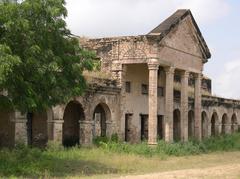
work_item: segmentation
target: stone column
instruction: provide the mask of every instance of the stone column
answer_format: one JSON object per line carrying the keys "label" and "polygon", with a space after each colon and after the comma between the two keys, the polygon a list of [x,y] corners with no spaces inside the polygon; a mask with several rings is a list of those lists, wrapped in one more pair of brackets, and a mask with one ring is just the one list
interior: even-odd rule
{"label": "stone column", "polygon": [[231,134],[231,123],[228,123],[226,124],[225,125],[226,134]]}
{"label": "stone column", "polygon": [[195,95],[194,102],[194,111],[195,127],[195,135],[196,139],[201,140],[202,137],[201,130],[202,132],[201,127],[201,110],[202,108],[201,103],[202,97],[201,90],[201,86],[202,74],[198,73],[200,74],[195,74],[195,92],[194,97]]}
{"label": "stone column", "polygon": [[212,135],[211,130],[212,126],[211,121],[210,119],[208,122],[207,128],[208,126],[207,131],[208,129],[207,133],[207,137],[211,137]]}
{"label": "stone column", "polygon": [[117,130],[121,139],[124,140],[125,134],[125,111],[126,102],[125,87],[126,75],[127,69],[126,65],[119,63],[121,62],[115,61],[117,62],[113,62],[112,67],[112,73],[113,77],[117,82],[117,86],[121,88],[120,98],[119,102],[120,107],[119,112],[120,120],[118,120],[116,126],[118,126],[118,128]]}
{"label": "stone column", "polygon": [[172,142],[173,140],[173,106],[174,102],[173,93],[174,75],[175,68],[171,67],[167,67],[169,68],[165,68],[166,76],[166,80],[165,97],[165,110],[164,123],[165,141],[168,142]]}
{"label": "stone column", "polygon": [[216,126],[216,131],[217,129],[216,135],[220,135],[222,132],[222,124],[221,123],[217,123]]}
{"label": "stone column", "polygon": [[188,84],[189,72],[187,71],[183,71],[181,75],[181,119],[181,140],[184,141],[188,141]]}
{"label": "stone column", "polygon": [[110,138],[111,138],[112,134],[112,121],[111,120],[107,120],[106,123],[106,136]]}
{"label": "stone column", "polygon": [[234,123],[234,133],[237,132],[238,132],[238,124],[236,123]]}
{"label": "stone column", "polygon": [[148,106],[149,111],[148,126],[148,143],[149,145],[153,145],[157,144],[157,106],[158,108],[157,99],[157,95],[158,77],[158,73],[159,63],[157,59],[150,59],[148,63],[149,75],[149,87]]}
{"label": "stone column", "polygon": [[28,142],[27,125],[27,118],[26,114],[22,114],[21,112],[16,111],[14,114],[13,122],[15,123],[15,135],[14,140],[15,144],[20,143],[26,144],[26,146]]}
{"label": "stone column", "polygon": [[48,132],[49,140],[51,140],[58,143],[62,143],[63,129],[63,125],[64,121],[62,120],[49,120],[48,123]]}
{"label": "stone column", "polygon": [[79,121],[80,129],[79,139],[80,145],[87,146],[91,145],[92,143],[92,139],[93,133],[92,135],[93,127],[93,121],[81,121],[83,120]]}

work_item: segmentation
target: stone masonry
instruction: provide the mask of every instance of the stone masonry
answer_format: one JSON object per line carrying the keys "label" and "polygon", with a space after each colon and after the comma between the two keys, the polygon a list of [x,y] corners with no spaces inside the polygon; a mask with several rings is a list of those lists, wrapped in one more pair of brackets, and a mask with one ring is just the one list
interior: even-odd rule
{"label": "stone masonry", "polygon": [[[18,142],[22,142],[38,146],[49,141],[59,142],[66,146],[81,145],[91,145],[93,139],[100,136],[110,137],[115,133],[124,142],[137,143],[143,140],[147,140],[149,145],[155,145],[159,138],[168,142],[180,141],[188,141],[191,137],[200,140],[207,137],[231,133],[238,131],[240,122],[240,101],[236,100],[217,97],[211,94],[211,80],[202,74],[204,64],[208,62],[211,55],[206,43],[190,11],[182,9],[176,12],[151,31],[145,35],[93,39],[79,38],[80,45],[87,49],[95,51],[101,64],[101,69],[95,77],[91,72],[85,74],[89,87],[84,95],[75,97],[66,104],[56,106],[40,114],[22,114],[18,112],[0,109],[0,146],[12,146]],[[39,141],[43,135],[44,140]]]}

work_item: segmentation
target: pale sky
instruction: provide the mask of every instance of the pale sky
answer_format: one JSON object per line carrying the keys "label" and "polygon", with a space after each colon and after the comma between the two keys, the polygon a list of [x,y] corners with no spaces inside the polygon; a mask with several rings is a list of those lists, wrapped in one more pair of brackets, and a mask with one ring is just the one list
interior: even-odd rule
{"label": "pale sky", "polygon": [[68,14],[67,23],[72,33],[80,36],[95,37],[117,36],[128,35],[142,35],[146,34],[159,24],[179,8],[190,9],[210,49],[212,56],[208,63],[205,66],[204,73],[212,79],[213,94],[223,97],[240,99],[240,21],[240,0],[66,0],[67,4]]}

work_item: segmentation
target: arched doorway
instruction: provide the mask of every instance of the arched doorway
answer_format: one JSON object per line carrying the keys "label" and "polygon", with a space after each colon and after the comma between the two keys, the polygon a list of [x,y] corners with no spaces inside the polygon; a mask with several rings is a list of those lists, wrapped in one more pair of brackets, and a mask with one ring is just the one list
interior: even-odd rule
{"label": "arched doorway", "polygon": [[106,122],[111,120],[111,113],[109,107],[104,103],[100,103],[95,107],[93,115],[94,124],[93,131],[93,135],[94,137],[101,136],[106,136],[107,134],[107,124]]}
{"label": "arched doorway", "polygon": [[63,119],[64,120],[63,127],[63,144],[65,147],[69,147],[77,145],[79,145],[80,133],[80,128],[79,121],[84,120],[85,118],[84,111],[82,106],[79,102],[75,101],[72,101],[68,103],[65,109]]}
{"label": "arched doorway", "polygon": [[216,136],[218,132],[217,133],[217,128],[218,116],[216,112],[214,112],[211,118],[211,136]]}
{"label": "arched doorway", "polygon": [[48,140],[48,136],[47,119],[47,112],[45,111],[41,112],[27,113],[27,126],[28,140],[28,144],[35,147],[45,147],[47,144]]}
{"label": "arched doorway", "polygon": [[227,128],[226,127],[228,119],[227,114],[224,114],[222,117],[222,128],[221,132],[222,134],[226,134],[227,132]]}
{"label": "arched doorway", "polygon": [[6,97],[2,96],[0,96],[1,105],[0,108],[0,148],[3,147],[12,147],[14,146],[15,128],[14,122],[12,121],[11,120],[13,116],[13,111],[10,106],[10,101],[8,101]]}
{"label": "arched doorway", "polygon": [[175,111],[174,109],[173,115],[174,119],[173,117],[173,140],[176,141],[180,141],[181,137],[181,122],[180,115],[180,111],[181,110],[177,109]]}
{"label": "arched doorway", "polygon": [[202,117],[201,122],[201,127],[202,139],[206,138],[208,135],[208,124],[207,115],[205,111],[203,111],[201,117],[202,115],[201,119]]}
{"label": "arched doorway", "polygon": [[188,113],[188,138],[190,139],[194,137],[194,111],[192,110],[191,109]]}
{"label": "arched doorway", "polygon": [[231,120],[231,133],[233,133],[237,131],[238,129],[237,117],[236,114],[233,114]]}

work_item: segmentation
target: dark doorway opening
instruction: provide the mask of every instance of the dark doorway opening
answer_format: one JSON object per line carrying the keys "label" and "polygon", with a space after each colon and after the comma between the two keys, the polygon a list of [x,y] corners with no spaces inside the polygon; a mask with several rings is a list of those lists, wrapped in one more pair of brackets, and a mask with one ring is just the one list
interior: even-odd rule
{"label": "dark doorway opening", "polygon": [[84,111],[81,104],[76,101],[72,101],[70,102],[69,102],[65,109],[64,114],[63,121],[64,119],[63,128],[63,144],[65,147],[69,147],[77,145],[79,145],[80,133],[80,128],[79,121],[85,120]]}
{"label": "dark doorway opening", "polygon": [[144,115],[142,114],[140,115],[141,123],[141,140],[148,140],[148,115]]}
{"label": "dark doorway opening", "polygon": [[191,109],[188,113],[188,137],[189,139],[193,139],[194,135],[194,111],[192,110]]}
{"label": "dark doorway opening", "polygon": [[134,115],[127,113],[129,114],[125,114],[125,140],[126,142],[130,142],[131,140],[132,134],[131,127],[132,123],[131,125],[132,121],[132,116]]}
{"label": "dark doorway opening", "polygon": [[159,140],[162,140],[164,136],[163,133],[163,115],[158,115],[157,121],[158,119],[157,124],[157,136]]}
{"label": "dark doorway opening", "polygon": [[48,137],[47,118],[47,114],[44,110],[43,112],[27,113],[27,131],[28,141],[28,145],[42,148],[46,147],[48,141]]}
{"label": "dark doorway opening", "polygon": [[173,120],[173,140],[177,142],[181,140],[181,122],[180,115],[180,111],[181,110],[178,109],[174,110],[173,115],[174,119]]}

